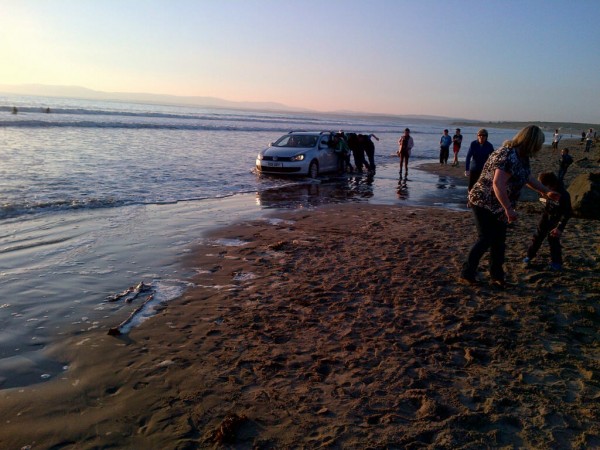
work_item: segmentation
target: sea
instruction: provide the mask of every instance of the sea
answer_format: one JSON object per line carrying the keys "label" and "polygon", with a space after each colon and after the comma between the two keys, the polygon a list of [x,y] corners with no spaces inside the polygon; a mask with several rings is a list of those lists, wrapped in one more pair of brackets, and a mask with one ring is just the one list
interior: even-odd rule
{"label": "sea", "polygon": [[[268,220],[279,211],[316,208],[323,204],[359,202],[394,205],[421,205],[464,210],[466,189],[450,179],[418,170],[420,163],[437,161],[440,137],[444,128],[454,131],[455,124],[441,119],[364,115],[234,110],[0,94],[0,389],[13,389],[62,377],[69,368],[69,361],[53,361],[47,349],[71,337],[114,328],[127,334],[171,300],[183,295],[198,268],[186,267],[181,261],[201,243],[205,243],[208,230],[247,220]],[[272,177],[256,174],[255,163],[257,153],[282,135],[293,130],[340,131],[375,134],[377,173],[371,177],[350,174],[343,177],[324,176],[317,179]],[[397,140],[408,126],[415,141],[407,181],[398,181]],[[460,165],[479,127],[461,125],[464,141]],[[494,147],[513,136],[516,130],[488,129]]]}

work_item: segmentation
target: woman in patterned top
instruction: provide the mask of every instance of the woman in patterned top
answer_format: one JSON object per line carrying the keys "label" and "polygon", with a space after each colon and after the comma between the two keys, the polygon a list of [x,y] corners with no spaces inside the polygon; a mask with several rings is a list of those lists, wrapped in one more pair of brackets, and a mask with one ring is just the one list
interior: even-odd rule
{"label": "woman in patterned top", "polygon": [[530,163],[529,159],[541,149],[545,139],[543,131],[537,126],[531,125],[524,128],[510,140],[504,142],[502,147],[492,153],[485,164],[481,176],[469,192],[468,199],[473,213],[478,235],[478,239],[471,249],[462,269],[459,280],[468,283],[475,283],[479,262],[489,248],[490,254],[490,262],[489,269],[492,286],[505,288],[505,278],[503,268],[507,225],[517,220],[517,214],[514,208],[524,185],[553,200],[558,201],[560,197],[558,193],[551,191],[531,175]]}

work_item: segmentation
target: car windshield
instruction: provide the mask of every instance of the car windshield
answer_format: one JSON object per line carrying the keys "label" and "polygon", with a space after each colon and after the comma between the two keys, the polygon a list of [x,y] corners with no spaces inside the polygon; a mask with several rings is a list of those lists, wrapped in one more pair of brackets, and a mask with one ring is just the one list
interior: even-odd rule
{"label": "car windshield", "polygon": [[279,147],[289,147],[310,148],[315,146],[319,137],[315,135],[285,135],[275,142],[272,146]]}

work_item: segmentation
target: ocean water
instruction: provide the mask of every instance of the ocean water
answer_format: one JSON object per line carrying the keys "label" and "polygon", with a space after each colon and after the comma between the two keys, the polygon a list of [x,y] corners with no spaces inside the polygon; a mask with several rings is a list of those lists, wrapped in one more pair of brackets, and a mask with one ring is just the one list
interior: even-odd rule
{"label": "ocean water", "polygon": [[[403,203],[463,208],[465,191],[443,177],[436,177],[416,169],[419,163],[437,159],[439,138],[443,128],[455,129],[453,124],[429,120],[405,120],[395,117],[259,112],[21,96],[0,96],[0,388],[11,388],[52,379],[68,369],[68,361],[53,361],[45,355],[48,347],[66,337],[98,328],[108,329],[124,322],[140,305],[145,294],[130,302],[107,299],[143,281],[154,299],[120,330],[127,333],[140,321],[152,316],[153,308],[182,294],[194,269],[181,266],[181,259],[200,243],[206,230],[241,220],[258,218],[281,209],[308,208],[331,202]],[[299,129],[373,133],[381,139],[376,144],[377,173],[374,178],[353,177],[315,180],[262,177],[254,171],[256,153],[284,133]],[[408,125],[415,141],[408,183],[398,184],[397,140]],[[490,141],[496,146],[514,134],[514,130],[490,130]],[[470,141],[475,139],[476,127],[463,127],[463,160]]]}

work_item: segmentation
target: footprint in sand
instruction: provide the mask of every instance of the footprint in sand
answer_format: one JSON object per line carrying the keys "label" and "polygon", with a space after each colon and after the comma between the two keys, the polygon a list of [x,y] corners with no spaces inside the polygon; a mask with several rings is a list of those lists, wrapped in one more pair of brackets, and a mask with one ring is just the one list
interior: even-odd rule
{"label": "footprint in sand", "polygon": [[529,283],[540,283],[549,280],[551,277],[546,273],[542,272],[538,272],[536,273],[528,274],[523,277],[524,280]]}

